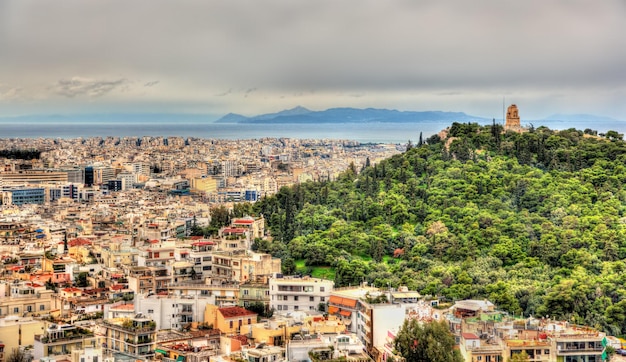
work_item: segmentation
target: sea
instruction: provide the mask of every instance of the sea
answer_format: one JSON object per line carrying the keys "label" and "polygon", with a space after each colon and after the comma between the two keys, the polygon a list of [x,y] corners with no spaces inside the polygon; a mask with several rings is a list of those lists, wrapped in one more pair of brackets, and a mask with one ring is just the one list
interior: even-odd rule
{"label": "sea", "polygon": [[[353,140],[363,143],[380,143],[403,144],[410,140],[414,143],[418,140],[421,132],[424,140],[451,125],[450,121],[425,121],[406,123],[350,123],[328,124],[243,124],[200,122],[175,122],[158,120],[154,122],[42,122],[0,122],[0,138],[55,138],[68,139],[98,137],[135,137],[150,136],[216,139],[226,139],[230,140],[245,139],[276,138]],[[544,126],[559,130],[573,128],[582,130],[589,128],[602,133],[613,129],[622,134],[626,132],[626,122],[604,122],[595,124],[579,121],[570,122],[569,121],[532,121],[534,127]]]}

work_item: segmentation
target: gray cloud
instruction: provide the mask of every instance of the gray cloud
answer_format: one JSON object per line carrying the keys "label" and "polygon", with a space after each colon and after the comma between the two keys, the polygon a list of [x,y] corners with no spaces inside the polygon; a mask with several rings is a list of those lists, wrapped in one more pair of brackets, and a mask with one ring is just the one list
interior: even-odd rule
{"label": "gray cloud", "polygon": [[151,87],[155,86],[160,83],[158,80],[156,81],[151,81],[144,84],[144,87]]}
{"label": "gray cloud", "polygon": [[232,94],[232,89],[228,89],[227,91],[216,94],[215,95],[215,96],[220,97],[222,97]]}
{"label": "gray cloud", "polygon": [[23,89],[20,87],[5,87],[4,88],[2,84],[0,84],[0,100],[10,101],[13,100],[21,100],[23,95]]}
{"label": "gray cloud", "polygon": [[[298,1],[270,0],[262,1],[170,1],[156,0],[85,2],[81,0],[66,0],[62,4],[22,0],[2,0],[3,23],[0,27],[0,78],[9,83],[26,82],[25,92],[42,84],[56,83],[51,93],[77,98],[79,94],[97,97],[130,85],[114,84],[117,79],[160,79],[169,87],[154,87],[146,96],[128,91],[126,103],[146,104],[145,96],[160,104],[170,100],[173,108],[184,99],[202,104],[211,98],[220,98],[215,103],[224,111],[238,111],[240,107],[281,107],[305,97],[314,105],[336,105],[332,94],[348,95],[335,101],[350,102],[369,102],[375,107],[429,108],[431,103],[419,100],[448,99],[436,105],[453,109],[507,93],[524,101],[548,96],[549,101],[537,103],[544,109],[572,104],[626,119],[626,107],[618,97],[603,99],[604,94],[623,94],[626,87],[626,3],[622,0],[530,0],[520,1],[350,0],[338,2],[333,0]],[[67,74],[80,74],[91,79],[115,79],[108,82],[64,80]],[[563,95],[557,103],[551,93]],[[243,97],[223,97],[235,92]],[[276,105],[260,98],[276,99]],[[566,112],[555,108],[548,113]]]}
{"label": "gray cloud", "polygon": [[128,83],[127,79],[107,80],[98,80],[78,77],[74,77],[70,79],[61,79],[54,85],[51,88],[55,93],[65,97],[73,98],[77,96],[100,97],[116,89],[123,89]]}

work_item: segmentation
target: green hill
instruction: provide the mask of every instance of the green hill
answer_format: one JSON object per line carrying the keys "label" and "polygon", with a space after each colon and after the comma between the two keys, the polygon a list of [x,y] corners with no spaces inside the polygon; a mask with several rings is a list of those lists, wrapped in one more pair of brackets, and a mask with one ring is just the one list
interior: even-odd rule
{"label": "green hill", "polygon": [[503,133],[500,125],[486,126],[454,123],[443,140],[435,136],[403,153],[358,172],[351,167],[334,182],[308,183],[281,189],[279,193],[256,204],[255,209],[266,216],[274,241],[255,246],[283,258],[287,273],[296,270],[295,260],[303,260],[310,272],[319,267],[333,268],[337,286],[354,285],[364,280],[378,286],[407,286],[424,294],[438,295],[450,300],[470,298],[489,298],[502,309],[518,315],[550,316],[597,327],[613,334],[626,333],[626,220],[625,216],[626,145],[615,131],[602,138],[593,136],[591,130],[553,131],[543,127],[523,133]]}

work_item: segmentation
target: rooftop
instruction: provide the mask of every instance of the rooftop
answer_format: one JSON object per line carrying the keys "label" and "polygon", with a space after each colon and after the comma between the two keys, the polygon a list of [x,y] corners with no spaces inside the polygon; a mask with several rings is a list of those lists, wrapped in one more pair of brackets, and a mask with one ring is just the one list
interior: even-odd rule
{"label": "rooftop", "polygon": [[234,307],[229,307],[219,308],[219,312],[221,313],[224,318],[232,318],[242,316],[255,316],[258,314],[241,307],[233,306]]}

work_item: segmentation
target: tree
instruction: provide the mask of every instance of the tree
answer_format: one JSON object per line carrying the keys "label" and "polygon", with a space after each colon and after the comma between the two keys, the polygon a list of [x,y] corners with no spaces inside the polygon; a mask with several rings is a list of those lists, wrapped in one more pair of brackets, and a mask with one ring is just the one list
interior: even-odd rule
{"label": "tree", "polygon": [[82,272],[78,274],[78,275],[75,282],[77,287],[87,287],[88,285],[88,281],[87,276],[88,278],[89,273],[85,272]]}
{"label": "tree", "polygon": [[445,322],[432,322],[423,324],[415,319],[405,321],[395,340],[395,349],[409,362],[461,362],[462,358],[458,352],[454,350],[455,340]]}
{"label": "tree", "polygon": [[11,353],[9,355],[6,360],[6,362],[26,362],[30,359],[28,355],[22,350],[18,348],[13,348]]}
{"label": "tree", "polygon": [[530,358],[528,354],[524,350],[520,353],[517,353],[513,354],[511,358],[510,357],[509,362],[521,362],[530,361]]}
{"label": "tree", "polygon": [[287,257],[282,264],[282,272],[287,275],[292,275],[295,273],[296,269],[296,264],[294,259],[290,257]]}

